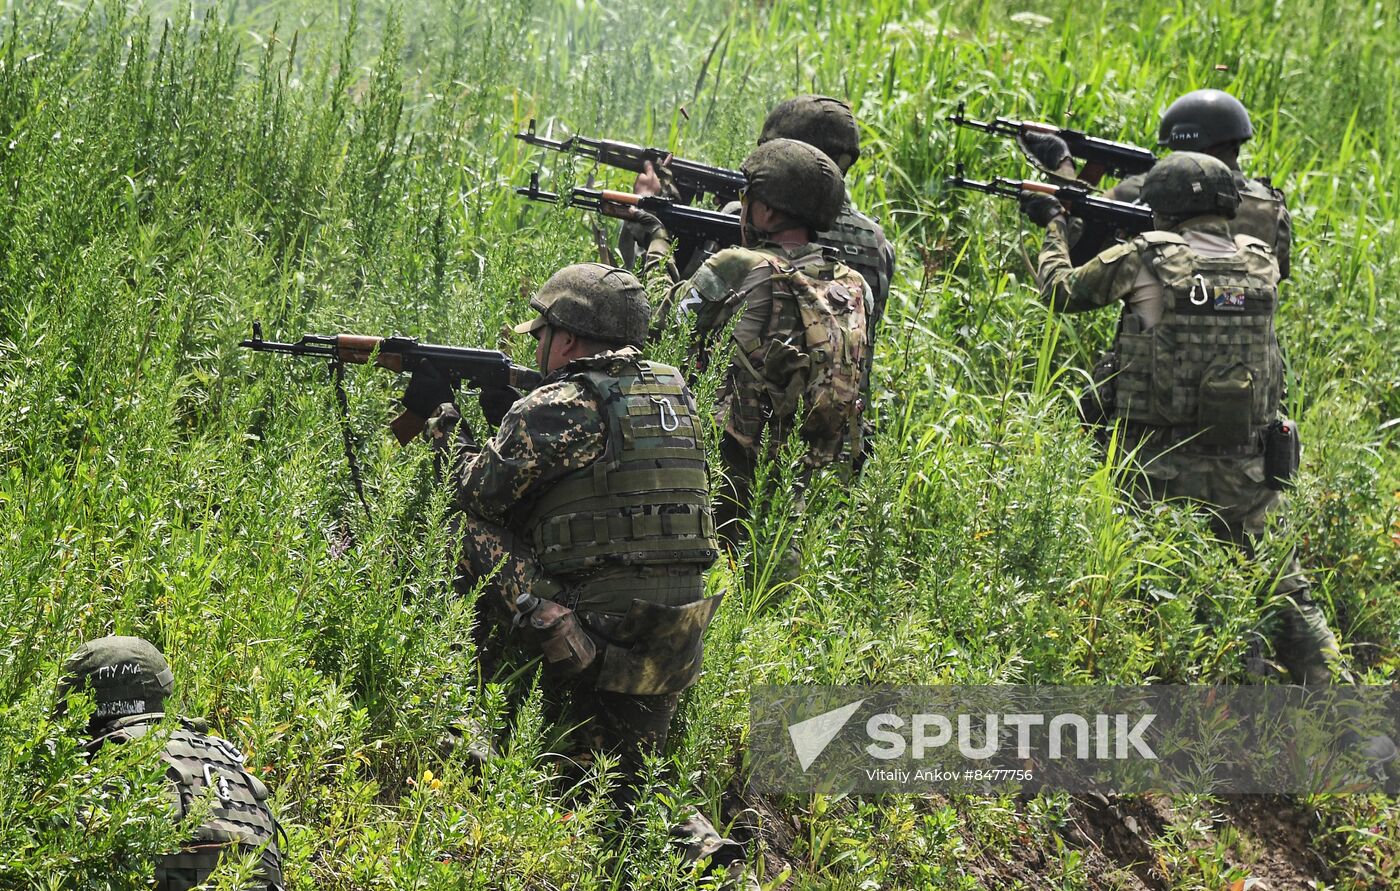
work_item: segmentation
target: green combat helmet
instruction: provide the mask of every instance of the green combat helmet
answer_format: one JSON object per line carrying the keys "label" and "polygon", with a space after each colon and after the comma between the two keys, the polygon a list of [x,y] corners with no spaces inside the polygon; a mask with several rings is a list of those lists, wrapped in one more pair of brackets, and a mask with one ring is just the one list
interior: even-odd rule
{"label": "green combat helmet", "polygon": [[808,143],[786,138],[778,138],[763,143],[742,162],[741,169],[747,180],[746,194],[791,217],[816,231],[829,230],[841,212],[845,201],[845,189],[843,176],[832,160],[819,149]]}
{"label": "green combat helmet", "polygon": [[1202,151],[1222,144],[1243,142],[1253,137],[1253,128],[1247,111],[1242,103],[1229,93],[1216,89],[1200,89],[1185,94],[1174,101],[1162,115],[1159,129],[1158,144],[1169,147],[1174,151]]}
{"label": "green combat helmet", "polygon": [[1140,199],[1151,207],[1160,227],[1169,228],[1187,219],[1202,215],[1219,215],[1228,219],[1234,217],[1240,203],[1240,196],[1231,171],[1223,162],[1209,155],[1185,151],[1173,153],[1155,164],[1143,179]]}
{"label": "green combat helmet", "polygon": [[94,700],[95,709],[88,726],[89,732],[96,736],[105,725],[127,717],[162,712],[166,698],[173,692],[173,676],[164,657],[153,644],[139,637],[109,636],[84,643],[66,662],[57,692],[60,710],[71,692],[88,692]]}
{"label": "green combat helmet", "polygon": [[643,287],[633,274],[623,269],[599,263],[582,263],[568,266],[551,276],[530,301],[530,306],[539,312],[539,316],[514,327],[515,333],[532,333],[549,325],[588,339],[610,344],[642,347],[646,339],[652,311]]}
{"label": "green combat helmet", "polygon": [[778,138],[793,139],[816,147],[834,161],[843,174],[858,160],[860,153],[860,133],[850,106],[846,103],[833,97],[813,95],[800,95],[780,103],[771,110],[764,122],[758,141],[759,146]]}

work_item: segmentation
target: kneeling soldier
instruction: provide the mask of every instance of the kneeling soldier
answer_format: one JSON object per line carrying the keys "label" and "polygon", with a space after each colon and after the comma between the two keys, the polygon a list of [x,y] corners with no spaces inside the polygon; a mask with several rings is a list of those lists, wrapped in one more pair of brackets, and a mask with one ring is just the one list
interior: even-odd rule
{"label": "kneeling soldier", "polygon": [[[539,316],[515,328],[538,338],[537,361],[545,382],[509,408],[495,436],[454,470],[462,550],[460,569],[466,586],[487,579],[481,613],[512,621],[543,656],[548,698],[568,700],[561,726],[571,727],[568,756],[582,765],[597,751],[616,756],[624,779],[614,802],[630,805],[645,756],[663,751],[681,691],[695,682],[700,671],[703,635],[720,598],[705,598],[704,572],[717,556],[707,466],[694,399],[678,369],[642,358],[642,351],[651,311],[640,283],[626,270],[593,263],[566,267],[548,280],[530,303]],[[412,382],[404,400],[421,406],[452,401],[450,388],[425,380]],[[442,404],[438,418],[455,416],[455,407]]]}

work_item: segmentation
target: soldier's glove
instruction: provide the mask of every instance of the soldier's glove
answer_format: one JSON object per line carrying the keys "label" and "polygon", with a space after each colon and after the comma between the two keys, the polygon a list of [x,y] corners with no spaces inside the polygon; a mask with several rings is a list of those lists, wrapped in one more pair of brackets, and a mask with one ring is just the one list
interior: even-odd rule
{"label": "soldier's glove", "polygon": [[1065,215],[1065,210],[1058,200],[1048,195],[1037,192],[1023,192],[1019,200],[1021,212],[1033,223],[1042,228],[1046,227],[1056,218]]}
{"label": "soldier's glove", "polygon": [[1046,171],[1060,173],[1060,166],[1072,158],[1067,142],[1057,135],[1034,132],[1026,132],[1017,137],[1018,146],[1032,163]]}
{"label": "soldier's glove", "polygon": [[637,209],[629,220],[623,224],[622,233],[624,238],[630,239],[645,252],[650,249],[657,240],[670,241],[670,236],[659,218],[649,212]]}
{"label": "soldier's glove", "polygon": [[412,374],[408,386],[400,400],[407,410],[424,419],[431,417],[443,403],[452,403],[455,399],[454,393],[450,384],[430,362],[422,362]]}
{"label": "soldier's glove", "polygon": [[492,427],[498,427],[508,411],[523,395],[517,390],[510,387],[485,387],[479,393],[478,400],[484,417]]}
{"label": "soldier's glove", "polygon": [[567,678],[576,676],[591,666],[598,656],[597,646],[584,628],[576,613],[554,601],[540,598],[525,592],[517,598],[514,623],[542,652],[547,670],[556,677]]}

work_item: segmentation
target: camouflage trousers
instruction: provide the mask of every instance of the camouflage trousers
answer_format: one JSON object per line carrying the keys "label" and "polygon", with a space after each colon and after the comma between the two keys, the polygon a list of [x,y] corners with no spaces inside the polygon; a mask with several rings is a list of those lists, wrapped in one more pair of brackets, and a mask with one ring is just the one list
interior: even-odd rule
{"label": "camouflage trousers", "polygon": [[[625,812],[634,804],[646,757],[664,754],[671,724],[679,706],[680,694],[644,695],[623,694],[595,689],[603,661],[599,659],[581,675],[566,680],[542,673],[540,683],[545,702],[545,719],[566,733],[558,750],[565,775],[576,781],[586,775],[600,752],[614,758],[619,779],[611,795],[614,805]],[[498,678],[539,654],[526,651],[510,627],[511,605],[522,592],[549,599],[559,599],[565,587],[543,572],[529,545],[507,528],[462,515],[457,521],[462,548],[457,583],[459,592],[470,593],[483,578],[486,582],[477,601],[478,619],[475,635],[483,679]],[[614,626],[621,616],[580,610],[579,618],[589,630]]]}
{"label": "camouflage trousers", "polygon": [[[1268,516],[1283,506],[1282,494],[1265,486],[1262,455],[1218,456],[1186,453],[1182,449],[1140,457],[1145,472],[1137,477],[1134,495],[1142,502],[1186,499],[1207,510],[1216,537],[1240,549],[1251,560],[1256,559],[1255,541],[1266,532]],[[1290,552],[1274,582],[1273,593],[1285,599],[1270,618],[1275,654],[1296,684],[1326,684],[1333,681],[1340,659],[1338,642],[1323,613],[1310,595],[1310,584],[1296,556]]]}

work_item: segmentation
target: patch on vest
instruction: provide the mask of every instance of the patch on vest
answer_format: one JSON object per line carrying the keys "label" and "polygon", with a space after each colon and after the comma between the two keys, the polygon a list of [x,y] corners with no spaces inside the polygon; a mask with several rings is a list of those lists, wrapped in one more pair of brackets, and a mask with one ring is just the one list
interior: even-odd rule
{"label": "patch on vest", "polygon": [[1213,288],[1213,305],[1215,310],[1220,311],[1243,312],[1246,306],[1246,294],[1244,290],[1228,287],[1217,286]]}

